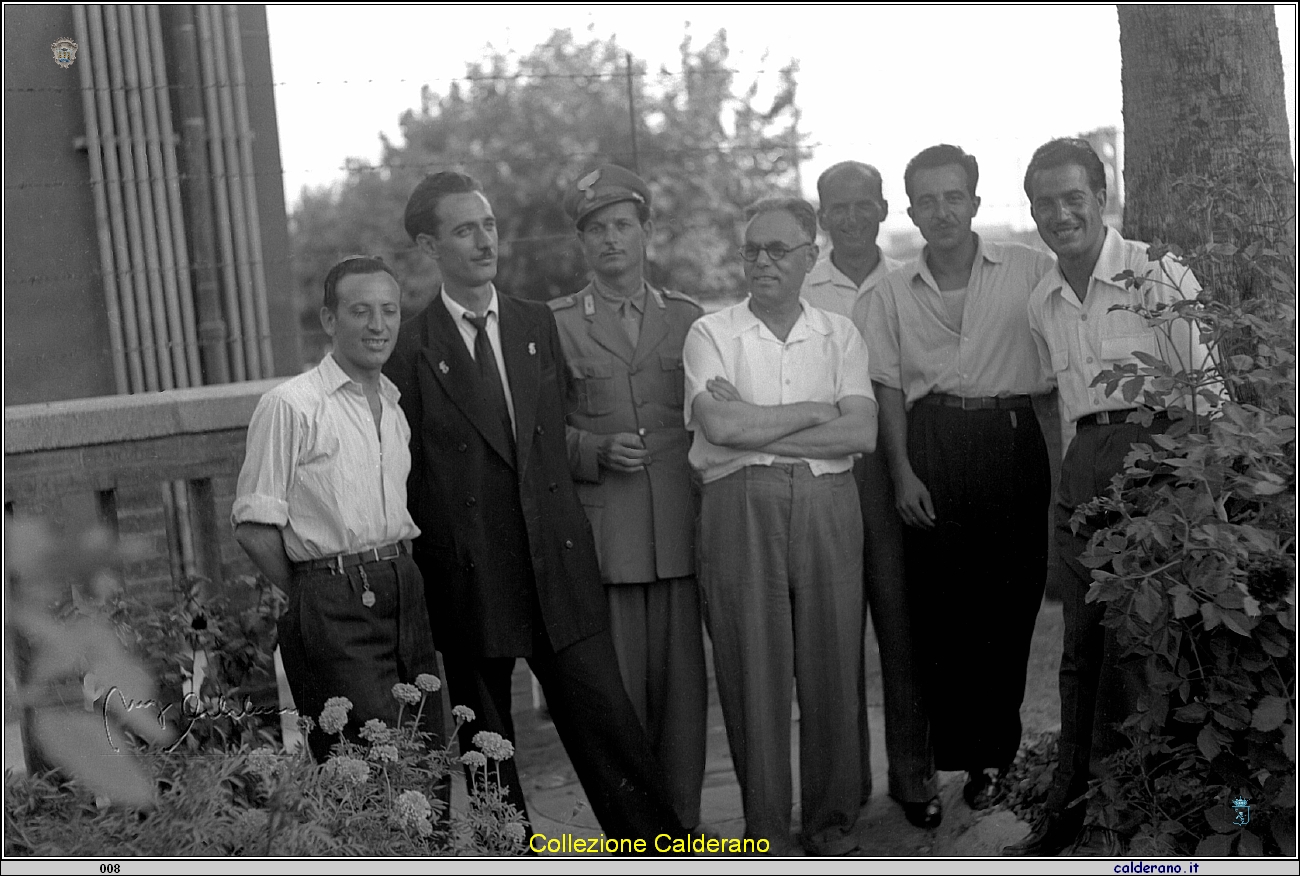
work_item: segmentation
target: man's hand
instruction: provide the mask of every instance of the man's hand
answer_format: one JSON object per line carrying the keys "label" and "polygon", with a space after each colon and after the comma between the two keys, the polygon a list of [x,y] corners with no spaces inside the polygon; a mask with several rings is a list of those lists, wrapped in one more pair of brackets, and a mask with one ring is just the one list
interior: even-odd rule
{"label": "man's hand", "polygon": [[639,435],[632,433],[616,433],[603,437],[597,448],[597,458],[600,466],[617,472],[630,473],[643,470],[650,457],[642,439]]}
{"label": "man's hand", "polygon": [[706,388],[715,399],[720,402],[737,401],[743,401],[737,389],[728,381],[723,377],[719,376],[711,379],[706,382]]}
{"label": "man's hand", "polygon": [[926,529],[932,529],[936,523],[932,500],[927,488],[909,467],[905,472],[895,479],[896,508],[903,522],[911,526]]}

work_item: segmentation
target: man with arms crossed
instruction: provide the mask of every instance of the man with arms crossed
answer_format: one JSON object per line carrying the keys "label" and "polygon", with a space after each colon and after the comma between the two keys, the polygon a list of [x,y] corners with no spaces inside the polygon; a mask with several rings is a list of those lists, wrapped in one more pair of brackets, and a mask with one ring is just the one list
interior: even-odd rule
{"label": "man with arms crossed", "polygon": [[[1158,357],[1178,370],[1205,368],[1209,358],[1194,326],[1183,320],[1170,321],[1172,339],[1130,310],[1110,310],[1115,305],[1154,306],[1196,296],[1201,289],[1189,269],[1168,257],[1158,263],[1147,260],[1147,245],[1124,239],[1101,219],[1107,199],[1104,165],[1086,140],[1057,138],[1036,150],[1025,175],[1025,189],[1040,236],[1056,255],[1056,265],[1037,286],[1029,299],[1028,316],[1044,369],[1054,376],[1059,389],[1062,420],[1076,430],[1064,456],[1054,512],[1060,590],[1063,596],[1063,653],[1060,667],[1061,731],[1056,769],[1045,817],[1026,839],[1004,850],[1013,855],[1053,855],[1076,843],[1087,807],[1079,799],[1088,788],[1098,687],[1103,665],[1114,661],[1102,622],[1106,604],[1085,602],[1092,575],[1077,559],[1097,528],[1086,524],[1075,534],[1069,524],[1075,508],[1104,492],[1132,447],[1169,427],[1167,415],[1159,414],[1149,427],[1127,420],[1134,405],[1092,383],[1103,370],[1138,361],[1135,351]],[[1135,289],[1115,277],[1126,270],[1145,280]],[[1181,362],[1178,351],[1192,351],[1190,362]]]}
{"label": "man with arms crossed", "polygon": [[[855,464],[864,528],[864,611],[869,605],[880,652],[890,796],[900,802],[909,821],[922,828],[937,827],[941,820],[927,718],[913,664],[913,647],[903,567],[902,525],[894,506],[894,495],[883,451],[863,455]],[[868,306],[875,286],[902,263],[886,256],[876,244],[879,227],[888,212],[879,172],[873,166],[847,160],[829,168],[818,178],[819,224],[829,237],[833,248],[820,258],[803,283],[803,299],[821,309],[852,318],[864,337]],[[861,801],[864,806],[872,794],[870,736],[865,689],[865,652],[859,687]]]}
{"label": "man with arms crossed", "polygon": [[851,456],[874,450],[876,425],[866,349],[851,321],[809,305],[799,297],[803,279],[816,260],[816,214],[805,201],[791,198],[762,201],[753,207],[742,250],[750,298],[699,320],[690,329],[683,354],[686,376],[685,416],[695,433],[689,459],[702,476],[700,580],[728,739],[741,790],[747,837],[768,839],[775,854],[789,850],[792,791],[789,744],[791,691],[797,671],[800,714],[800,757],[803,845],[812,854],[847,854],[857,847],[853,832],[860,804],[857,680],[862,654],[862,527]]}
{"label": "man with arms crossed", "polygon": [[[497,272],[497,227],[492,208],[475,179],[458,172],[442,172],[425,177],[408,199],[403,225],[419,249],[437,262],[444,286],[425,310],[405,323],[385,372],[402,392],[401,402],[413,429],[410,499],[412,514],[423,533],[413,553],[423,572],[453,702],[469,705],[477,719],[461,726],[461,749],[467,752],[477,731],[492,731],[514,741],[510,679],[517,657],[525,657],[544,690],[557,730],[601,826],[609,837],[652,840],[657,833],[681,834],[661,771],[621,682],[608,628],[608,608],[589,527],[571,481],[565,438],[565,362],[554,320],[546,305],[500,295],[492,282]],[[526,812],[514,759],[499,764],[509,802]]]}
{"label": "man with arms crossed", "polygon": [[[398,403],[398,390],[380,371],[396,344],[400,321],[400,288],[391,269],[378,258],[354,255],[336,264],[325,277],[321,323],[333,347],[316,368],[276,386],[262,397],[250,421],[246,459],[240,473],[232,515],[236,538],[266,578],[286,591],[289,603],[276,628],[285,671],[299,713],[317,720],[328,698],[343,696],[353,704],[344,733],[355,739],[364,721],[374,718],[393,724],[397,710],[391,686],[437,670],[422,579],[409,551],[410,540],[419,535],[406,503],[410,429]],[[310,749],[319,762],[327,758],[334,738],[317,726],[309,734]],[[423,729],[439,734],[443,725],[440,696],[426,703]]]}
{"label": "man with arms crossed", "polygon": [[565,201],[593,277],[581,292],[550,301],[570,373],[567,434],[570,465],[579,496],[591,524],[610,609],[610,629],[624,685],[667,776],[677,814],[689,829],[699,824],[707,729],[707,683],[698,590],[694,572],[696,500],[688,458],[690,435],[683,426],[681,353],[687,331],[702,309],[683,294],[652,288],[644,278],[645,250],[652,231],[649,188],[639,176],[621,167],[606,164],[580,177]]}
{"label": "man with arms crossed", "polygon": [[995,244],[974,234],[970,226],[979,206],[977,161],[957,147],[944,144],[925,149],[910,161],[904,174],[910,217],[927,242],[917,259],[882,282],[869,304],[866,330],[880,412],[882,436],[903,524],[907,586],[937,769],[967,771],[963,797],[975,809],[990,805],[1020,745],[1020,719],[1030,642],[1045,583],[1047,548],[1042,519],[1050,496],[1049,460],[1030,396],[1048,393],[1024,310],[1030,291],[1051,266],[1051,256],[1017,244]]}

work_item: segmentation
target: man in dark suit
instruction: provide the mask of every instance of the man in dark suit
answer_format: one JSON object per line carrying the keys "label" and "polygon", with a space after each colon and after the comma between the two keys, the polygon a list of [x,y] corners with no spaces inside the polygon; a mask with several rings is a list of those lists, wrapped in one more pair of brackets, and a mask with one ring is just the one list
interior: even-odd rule
{"label": "man in dark suit", "polygon": [[[430,306],[402,326],[396,349],[384,370],[401,392],[400,402],[412,428],[412,468],[408,491],[411,513],[422,533],[412,553],[424,576],[435,639],[443,651],[451,702],[470,706],[477,718],[461,727],[461,749],[467,752],[477,731],[494,731],[513,741],[510,681],[516,657],[525,657],[544,690],[555,724],[595,814],[608,835],[619,838],[681,833],[661,772],[622,685],[607,626],[608,613],[590,529],[571,481],[565,438],[565,375],[563,355],[553,316],[545,305],[499,295],[492,282],[496,274],[497,234],[494,214],[477,181],[461,173],[443,172],[425,177],[408,200],[403,224],[418,248],[438,262],[444,285]],[[526,814],[522,791],[512,759],[500,764],[508,799]]]}

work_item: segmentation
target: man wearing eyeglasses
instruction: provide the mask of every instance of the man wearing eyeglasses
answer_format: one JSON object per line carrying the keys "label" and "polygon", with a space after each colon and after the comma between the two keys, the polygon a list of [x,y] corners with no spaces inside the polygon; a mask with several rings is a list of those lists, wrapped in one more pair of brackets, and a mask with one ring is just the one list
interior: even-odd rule
{"label": "man wearing eyeglasses", "polygon": [[802,300],[799,289],[817,257],[815,211],[799,198],[760,201],[751,209],[742,252],[749,299],[695,321],[684,344],[686,426],[695,430],[689,461],[702,477],[699,577],[728,739],[741,790],[748,837],[768,839],[775,854],[789,851],[792,795],[789,746],[791,689],[798,674],[803,847],[815,855],[847,854],[858,846],[853,831],[860,806],[857,686],[862,630],[862,527],[852,457],[875,447],[875,402],[868,376],[867,349],[851,321]]}
{"label": "man wearing eyeglasses", "polygon": [[966,770],[964,798],[972,809],[984,808],[994,801],[1020,743],[1019,708],[1023,698],[1028,651],[1044,587],[1047,549],[1044,519],[1050,494],[1049,458],[1031,398],[1050,392],[1027,322],[1029,292],[1053,265],[1049,255],[1018,244],[994,244],[971,231],[979,206],[977,161],[958,147],[944,144],[925,149],[908,163],[904,176],[911,218],[927,242],[917,259],[888,277],[871,298],[864,323],[880,410],[881,434],[904,530],[906,586],[912,609],[912,630],[938,770]]}
{"label": "man wearing eyeglasses", "polygon": [[582,291],[550,301],[569,372],[567,434],[570,469],[592,532],[609,603],[610,631],[625,688],[665,772],[679,818],[690,831],[699,825],[707,730],[707,679],[695,562],[696,493],[687,456],[691,439],[683,424],[681,352],[688,329],[702,309],[684,294],[650,287],[645,278],[645,248],[652,232],[650,188],[636,173],[615,165],[603,165],[580,177],[564,201],[593,277]]}
{"label": "man wearing eyeglasses", "polygon": [[[920,827],[937,827],[942,811],[929,806],[937,791],[925,712],[913,664],[912,644],[903,569],[902,524],[894,508],[894,495],[883,451],[862,455],[855,464],[864,526],[864,611],[869,606],[879,647],[885,715],[889,794],[901,804],[908,819]],[[885,255],[876,243],[880,224],[889,213],[878,169],[858,161],[845,161],[829,167],[818,179],[819,222],[833,248],[821,257],[803,282],[803,298],[824,310],[851,317],[865,337],[866,310],[874,288],[903,263]],[[865,635],[859,686],[859,719],[862,805],[866,805],[872,793],[871,744],[865,693]]]}

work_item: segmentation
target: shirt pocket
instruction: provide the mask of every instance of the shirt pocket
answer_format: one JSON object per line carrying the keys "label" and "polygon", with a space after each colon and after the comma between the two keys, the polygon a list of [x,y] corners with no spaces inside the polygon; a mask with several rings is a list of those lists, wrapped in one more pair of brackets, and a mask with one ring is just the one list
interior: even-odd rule
{"label": "shirt pocket", "polygon": [[668,392],[668,404],[680,410],[684,403],[684,368],[681,356],[660,354],[660,365],[663,378],[667,384]]}
{"label": "shirt pocket", "polygon": [[1051,354],[1051,366],[1054,373],[1058,373],[1068,370],[1069,364],[1069,355],[1068,348],[1063,345],[1052,349]]}
{"label": "shirt pocket", "polygon": [[1155,332],[1158,330],[1148,326],[1146,319],[1136,313],[1125,310],[1114,310],[1105,314],[1101,321],[1098,342],[1100,358],[1109,361],[1125,361],[1133,359],[1134,351],[1156,356]]}
{"label": "shirt pocket", "polygon": [[603,416],[612,413],[616,406],[616,396],[614,384],[614,370],[608,365],[599,361],[585,360],[575,360],[569,364],[580,412],[588,416]]}

